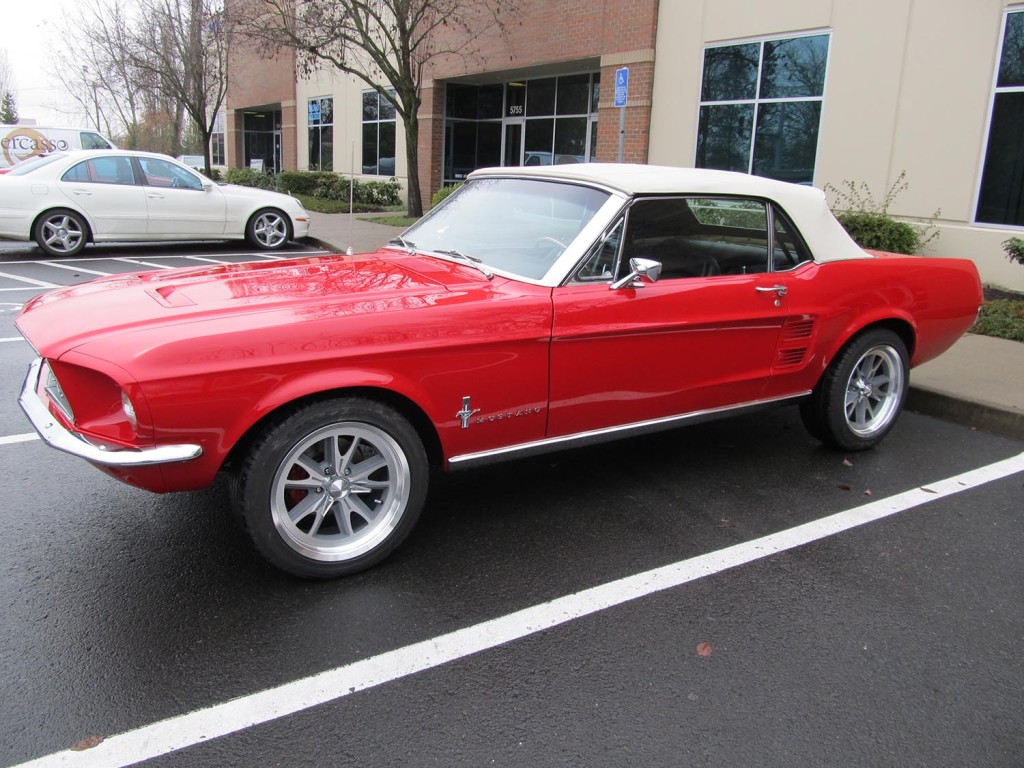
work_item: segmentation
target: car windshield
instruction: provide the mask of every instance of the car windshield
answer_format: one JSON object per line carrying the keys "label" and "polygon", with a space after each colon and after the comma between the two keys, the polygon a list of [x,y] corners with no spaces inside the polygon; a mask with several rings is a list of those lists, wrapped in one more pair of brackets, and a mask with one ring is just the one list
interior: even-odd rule
{"label": "car windshield", "polygon": [[606,191],[580,185],[536,179],[508,178],[471,179],[438,208],[404,233],[398,242],[409,248],[479,265],[483,272],[488,268],[531,279],[541,279],[567,247],[579,234],[610,196]]}
{"label": "car windshield", "polygon": [[65,153],[56,153],[54,154],[41,156],[24,161],[18,164],[5,175],[14,176],[19,176],[27,174],[67,156]]}

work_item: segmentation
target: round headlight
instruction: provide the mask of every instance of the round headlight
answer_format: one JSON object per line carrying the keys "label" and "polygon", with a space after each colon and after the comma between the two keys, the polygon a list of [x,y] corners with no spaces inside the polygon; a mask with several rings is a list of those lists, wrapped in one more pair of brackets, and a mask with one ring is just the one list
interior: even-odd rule
{"label": "round headlight", "polygon": [[121,395],[122,409],[132,429],[137,431],[137,419],[135,409],[133,404],[126,393],[122,390]]}

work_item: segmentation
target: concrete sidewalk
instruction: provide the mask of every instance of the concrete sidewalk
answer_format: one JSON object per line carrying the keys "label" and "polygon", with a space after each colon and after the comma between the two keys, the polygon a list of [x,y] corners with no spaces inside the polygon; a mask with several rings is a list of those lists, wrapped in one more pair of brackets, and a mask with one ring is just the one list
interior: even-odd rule
{"label": "concrete sidewalk", "polygon": [[[912,410],[966,425],[1024,440],[1024,343],[968,334],[963,337],[945,354],[911,371],[911,389],[908,407]],[[311,241],[328,251],[344,253],[350,245],[354,253],[371,252],[402,232],[403,228],[377,224],[364,219],[372,215],[324,214],[311,212]]]}

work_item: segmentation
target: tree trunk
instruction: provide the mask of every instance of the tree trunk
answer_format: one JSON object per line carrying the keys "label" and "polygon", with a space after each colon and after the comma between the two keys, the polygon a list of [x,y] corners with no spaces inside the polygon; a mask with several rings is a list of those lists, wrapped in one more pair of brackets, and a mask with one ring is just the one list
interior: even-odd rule
{"label": "tree trunk", "polygon": [[415,112],[411,112],[408,119],[404,121],[404,127],[406,146],[406,156],[408,176],[408,193],[407,216],[418,218],[423,215],[423,206],[419,176],[418,139],[419,129],[418,118]]}

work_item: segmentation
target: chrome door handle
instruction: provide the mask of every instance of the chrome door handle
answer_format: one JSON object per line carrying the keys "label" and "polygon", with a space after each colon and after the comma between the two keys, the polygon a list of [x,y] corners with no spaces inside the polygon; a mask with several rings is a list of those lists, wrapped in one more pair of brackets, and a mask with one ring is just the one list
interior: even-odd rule
{"label": "chrome door handle", "polygon": [[756,286],[755,289],[758,292],[763,292],[768,293],[775,292],[779,298],[786,296],[788,291],[787,287],[782,285],[776,285],[772,286]]}
{"label": "chrome door handle", "polygon": [[164,199],[165,196],[161,194],[155,193],[150,193],[146,196],[151,199]]}
{"label": "chrome door handle", "polygon": [[90,196],[93,194],[91,191],[81,190],[75,190],[74,193],[77,196]]}

